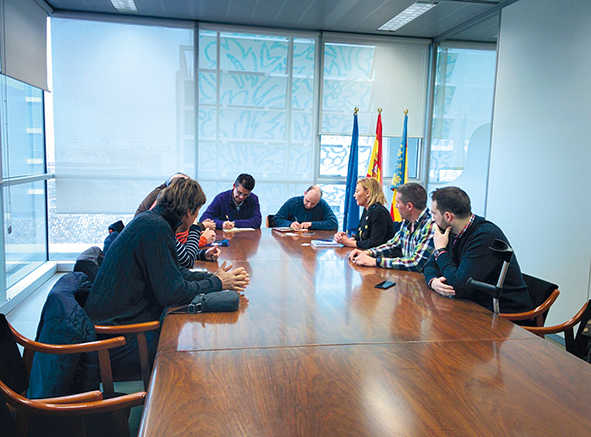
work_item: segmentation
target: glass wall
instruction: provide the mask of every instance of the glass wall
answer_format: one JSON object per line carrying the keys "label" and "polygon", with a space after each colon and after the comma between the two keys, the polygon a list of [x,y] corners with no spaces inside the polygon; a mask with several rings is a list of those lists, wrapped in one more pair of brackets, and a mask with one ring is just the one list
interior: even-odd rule
{"label": "glass wall", "polygon": [[[2,287],[6,290],[47,260],[46,239],[46,212],[45,180],[34,180],[45,173],[45,153],[43,103],[43,91],[24,83],[0,74],[0,84],[2,99],[0,110],[2,118],[1,131],[2,135],[2,176],[1,185],[3,229],[2,240],[4,251],[4,271]],[[16,295],[8,289],[5,298],[10,299]]]}
{"label": "glass wall", "polygon": [[52,18],[53,109],[55,148],[48,151],[50,171],[55,171],[56,179],[49,184],[49,234],[51,259],[71,259],[91,245],[102,246],[109,224],[121,219],[128,223],[143,197],[173,173],[179,170],[193,176],[196,170],[193,28],[155,26]]}
{"label": "glass wall", "polygon": [[251,173],[256,181],[254,192],[259,198],[263,217],[276,212],[287,198],[301,194],[314,180],[315,122],[314,92],[316,56],[316,40],[297,34],[240,33],[201,29],[199,35],[199,71],[198,177],[210,201],[219,192],[230,189],[237,175],[241,173]]}
{"label": "glass wall", "polygon": [[494,49],[444,47],[438,47],[434,97],[434,102],[429,170],[428,191],[447,185],[457,185],[466,191],[471,198],[473,212],[483,215],[485,211],[486,187],[489,163],[491,122],[496,64],[496,53]]}

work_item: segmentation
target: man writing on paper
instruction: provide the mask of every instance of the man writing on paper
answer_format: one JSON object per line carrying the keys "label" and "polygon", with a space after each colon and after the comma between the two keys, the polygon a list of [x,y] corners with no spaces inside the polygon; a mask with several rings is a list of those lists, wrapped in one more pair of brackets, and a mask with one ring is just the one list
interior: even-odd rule
{"label": "man writing on paper", "polygon": [[203,214],[200,219],[206,226],[213,221],[217,229],[229,230],[235,228],[260,228],[261,224],[261,216],[258,198],[252,191],[255,185],[255,180],[250,174],[240,174],[233,185],[233,189],[218,194]]}
{"label": "man writing on paper", "polygon": [[[191,271],[177,265],[174,232],[182,222],[192,223],[198,215],[199,209],[205,202],[205,195],[197,182],[189,178],[178,178],[160,193],[155,207],[136,216],[112,243],[102,263],[85,305],[86,313],[95,324],[114,325],[139,323],[159,319],[164,308],[168,306],[189,304],[196,295],[227,289],[243,291],[249,282],[249,276],[244,268],[230,269],[224,263],[215,274]],[[128,336],[126,345],[110,351],[114,375],[135,375],[139,366],[136,336]],[[150,361],[155,355],[159,332],[146,332]]]}
{"label": "man writing on paper", "polygon": [[[495,239],[509,242],[502,231],[493,223],[471,213],[471,204],[468,195],[458,187],[445,187],[435,190],[432,194],[431,208],[434,222],[436,223],[434,237],[435,251],[425,267],[424,273],[427,284],[437,293],[449,297],[465,298],[492,310],[492,298],[488,295],[468,287],[465,282],[471,277],[476,280],[496,284],[501,268],[501,261],[497,259],[489,248]],[[532,309],[533,305],[515,256],[513,254],[499,301],[501,312],[523,312]]]}
{"label": "man writing on paper", "polygon": [[274,217],[273,222],[274,226],[279,227],[289,227],[296,231],[308,229],[327,230],[336,230],[338,227],[338,222],[328,203],[322,197],[322,189],[317,185],[313,185],[306,190],[303,196],[297,196],[287,200]]}
{"label": "man writing on paper", "polygon": [[426,208],[427,192],[419,183],[405,183],[398,188],[395,199],[395,204],[403,220],[399,230],[392,239],[382,245],[364,251],[356,249],[350,253],[349,258],[355,265],[387,268],[412,271],[422,271],[433,250],[433,224],[430,211]]}

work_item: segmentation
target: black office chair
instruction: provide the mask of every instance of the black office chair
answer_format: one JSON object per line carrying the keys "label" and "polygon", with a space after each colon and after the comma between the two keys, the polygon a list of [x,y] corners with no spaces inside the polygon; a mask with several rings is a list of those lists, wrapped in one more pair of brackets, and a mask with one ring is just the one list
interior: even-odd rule
{"label": "black office chair", "polygon": [[544,326],[547,315],[550,308],[560,293],[557,285],[529,275],[523,274],[523,277],[526,284],[532,301],[535,307],[530,311],[519,313],[499,313],[500,317],[513,321],[522,326]]}
{"label": "black office chair", "polygon": [[271,228],[274,227],[274,215],[270,215],[272,214],[266,216],[266,226],[267,228]]}

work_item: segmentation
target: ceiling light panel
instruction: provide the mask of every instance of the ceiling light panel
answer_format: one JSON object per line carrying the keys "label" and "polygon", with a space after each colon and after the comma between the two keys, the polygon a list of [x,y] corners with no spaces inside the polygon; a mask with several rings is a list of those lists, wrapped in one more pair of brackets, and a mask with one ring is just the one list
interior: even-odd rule
{"label": "ceiling light panel", "polygon": [[134,0],[110,0],[113,6],[117,11],[122,12],[137,12],[137,8],[135,4]]}
{"label": "ceiling light panel", "polygon": [[399,29],[436,6],[436,3],[430,2],[416,2],[411,5],[377,29],[384,31],[395,31]]}

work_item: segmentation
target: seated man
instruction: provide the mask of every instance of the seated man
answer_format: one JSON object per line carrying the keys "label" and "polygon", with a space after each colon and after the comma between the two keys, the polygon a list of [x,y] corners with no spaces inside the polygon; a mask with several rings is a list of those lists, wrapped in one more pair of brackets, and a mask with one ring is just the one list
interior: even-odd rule
{"label": "seated man", "polygon": [[[216,274],[193,272],[178,266],[176,259],[174,230],[178,228],[181,222],[192,223],[206,199],[200,185],[194,180],[187,178],[178,178],[159,195],[156,206],[134,218],[113,242],[102,263],[85,305],[89,317],[95,324],[108,325],[133,324],[159,319],[165,307],[188,304],[196,295],[226,289],[243,291],[249,281],[248,273],[242,268],[231,270],[223,264]],[[139,367],[136,336],[128,336],[126,345],[111,352],[114,375],[132,376]],[[156,351],[159,332],[146,332],[151,361]]]}
{"label": "seated man", "polygon": [[214,221],[216,229],[221,229],[228,230],[234,228],[260,228],[261,224],[261,219],[260,208],[258,198],[255,194],[251,193],[255,185],[255,180],[250,174],[240,174],[233,185],[233,189],[218,194],[214,199],[200,219],[201,222]]}
{"label": "seated man", "polygon": [[[495,238],[508,242],[504,234],[495,224],[471,213],[470,199],[464,191],[457,187],[445,187],[435,190],[432,194],[431,210],[435,224],[434,241],[435,251],[425,267],[424,273],[427,284],[435,291],[444,296],[469,299],[487,308],[492,310],[492,297],[469,287],[465,283],[469,278],[493,284],[497,282],[502,264],[489,249]],[[532,302],[515,256],[512,256],[505,280],[502,294],[499,301],[501,312],[520,312],[530,310],[533,306]]]}
{"label": "seated man", "polygon": [[312,229],[323,230],[336,230],[338,227],[338,222],[328,203],[322,198],[322,189],[317,185],[313,185],[306,190],[303,196],[298,196],[291,198],[283,204],[273,219],[273,225],[279,227],[290,227],[294,230]]}
{"label": "seated man", "polygon": [[398,210],[403,220],[399,229],[391,240],[377,247],[363,251],[356,249],[350,253],[349,258],[355,264],[361,266],[373,266],[412,271],[422,271],[433,250],[433,224],[431,214],[426,207],[427,194],[425,189],[420,184],[414,183],[407,183],[398,187],[395,199],[395,206]]}

